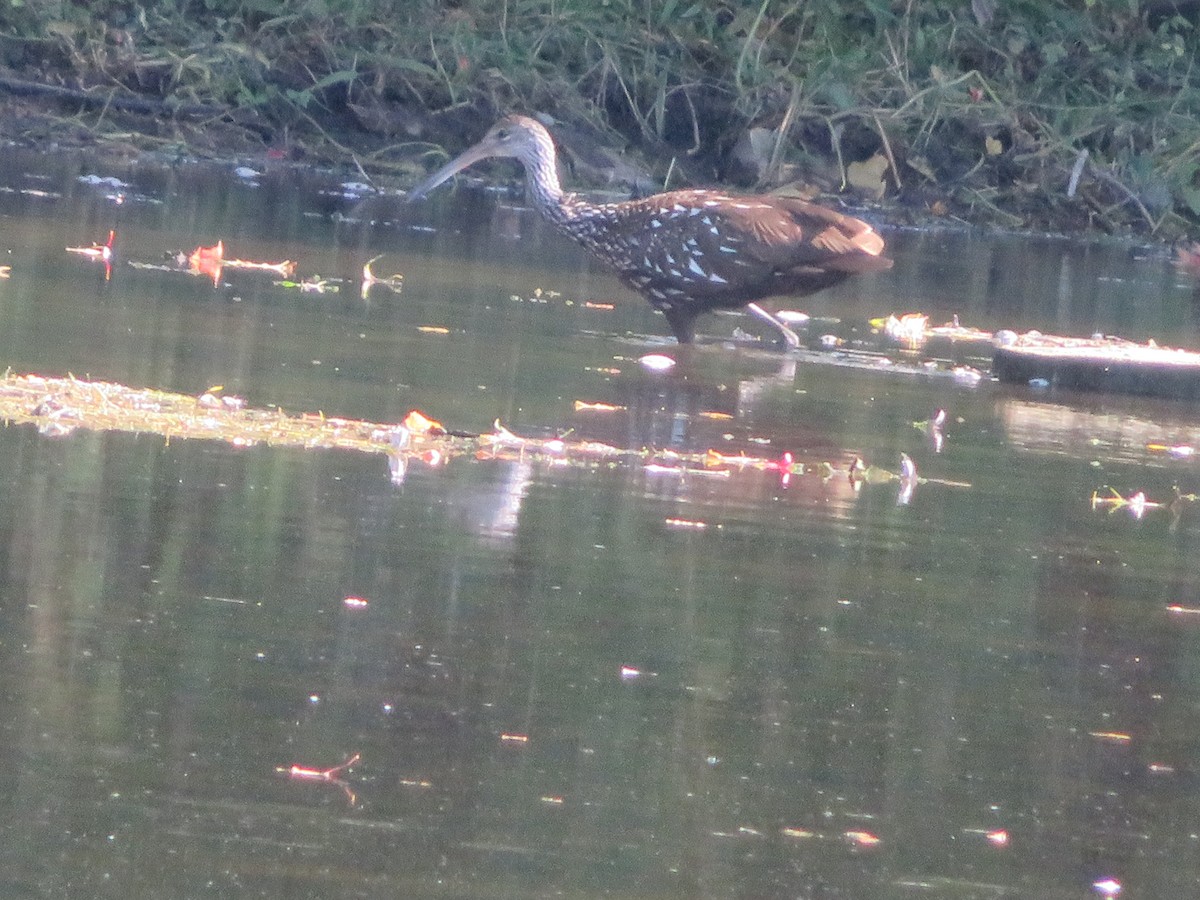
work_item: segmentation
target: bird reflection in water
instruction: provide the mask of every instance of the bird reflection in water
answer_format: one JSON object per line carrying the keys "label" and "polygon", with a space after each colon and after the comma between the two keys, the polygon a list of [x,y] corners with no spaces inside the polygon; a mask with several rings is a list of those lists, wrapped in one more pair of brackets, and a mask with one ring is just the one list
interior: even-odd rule
{"label": "bird reflection in water", "polygon": [[[530,433],[528,426],[516,427],[514,435],[500,424],[489,438],[495,453],[477,457],[492,472],[485,484],[476,478],[465,484],[472,496],[458,498],[469,519],[467,526],[488,544],[517,535],[532,484],[547,476],[547,468],[576,465],[595,466],[597,459],[613,460],[613,465],[599,465],[599,471],[627,471],[641,494],[712,506],[767,503],[790,491],[796,502],[827,502],[835,496],[851,502],[855,488],[847,479],[831,477],[846,455],[823,436],[792,425],[784,436],[775,429],[757,430],[753,425],[756,405],[775,403],[765,397],[772,391],[793,391],[796,361],[774,356],[777,370],[728,382],[701,375],[685,364],[670,373],[650,373],[636,366],[623,366],[621,375],[610,380],[607,394],[596,402],[577,402],[572,420],[558,424],[557,433],[571,433],[566,445],[611,447],[611,456],[573,455],[568,449],[559,460],[552,449],[556,442]],[[789,450],[791,445],[815,449],[821,458],[796,459]]]}

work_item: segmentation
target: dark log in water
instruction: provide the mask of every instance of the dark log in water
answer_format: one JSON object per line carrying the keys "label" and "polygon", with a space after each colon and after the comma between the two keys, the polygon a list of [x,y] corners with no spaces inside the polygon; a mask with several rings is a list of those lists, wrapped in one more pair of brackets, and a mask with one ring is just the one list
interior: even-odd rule
{"label": "dark log in water", "polygon": [[1010,383],[1029,383],[1040,379],[1055,388],[1095,392],[1107,392],[1180,399],[1200,399],[1200,353],[1133,342],[1116,338],[1088,339],[1024,335],[1013,345],[997,348],[993,358],[993,371],[1000,381]]}

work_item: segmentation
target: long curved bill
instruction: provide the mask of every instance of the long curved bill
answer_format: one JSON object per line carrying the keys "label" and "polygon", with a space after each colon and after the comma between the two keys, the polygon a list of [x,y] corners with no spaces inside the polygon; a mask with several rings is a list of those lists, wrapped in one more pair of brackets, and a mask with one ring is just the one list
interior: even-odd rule
{"label": "long curved bill", "polygon": [[488,158],[493,155],[490,148],[483,142],[468,149],[409,191],[407,195],[407,201],[413,201],[423,199],[429,192],[449,179],[462,170],[479,161]]}

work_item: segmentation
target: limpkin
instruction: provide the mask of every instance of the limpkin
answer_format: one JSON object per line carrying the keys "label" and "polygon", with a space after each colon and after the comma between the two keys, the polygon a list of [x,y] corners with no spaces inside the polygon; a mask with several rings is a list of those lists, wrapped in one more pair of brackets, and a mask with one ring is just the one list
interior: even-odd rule
{"label": "limpkin", "polygon": [[890,269],[893,260],[883,255],[884,240],[865,222],[804,200],[768,195],[737,196],[711,190],[678,190],[624,202],[593,204],[562,190],[556,167],[556,148],[548,131],[535,119],[512,115],[496,123],[479,142],[441,168],[409,193],[409,200],[418,199],[468,166],[490,157],[510,157],[522,162],[532,202],[547,221],[615,269],[626,284],[643,295],[666,319],[680,344],[692,342],[696,317],[704,312],[745,306],[780,329],[788,346],[797,347],[800,341],[785,323],[753,302],[766,297],[807,295],[838,283],[852,274]]}

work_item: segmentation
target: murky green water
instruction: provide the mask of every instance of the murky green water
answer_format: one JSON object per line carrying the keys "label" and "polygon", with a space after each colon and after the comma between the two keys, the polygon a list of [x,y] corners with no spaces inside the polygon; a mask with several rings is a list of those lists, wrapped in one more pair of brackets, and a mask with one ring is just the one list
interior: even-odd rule
{"label": "murky green water", "polygon": [[[394,422],[415,406],[455,429],[569,435],[616,444],[833,463],[834,477],[750,469],[721,476],[659,467],[460,459],[392,483],[382,458],[80,432],[52,440],[25,426],[0,429],[0,810],[0,892],[13,897],[406,897],[1087,898],[1119,883],[1122,897],[1187,897],[1200,893],[1200,580],[1196,566],[1200,507],[1094,510],[1089,498],[1104,486],[1161,503],[1200,489],[1195,457],[1149,447],[1200,443],[1200,417],[1189,405],[1053,394],[785,359],[774,353],[709,345],[673,374],[653,375],[633,361],[646,351],[671,352],[663,320],[508,200],[465,194],[408,210],[392,199],[341,200],[329,179],[267,174],[256,187],[191,166],[116,172],[126,188],[83,183],[84,162],[15,159],[0,201],[10,279],[0,282],[0,359],[14,370],[85,376],[194,394],[216,384],[253,404]],[[1197,306],[1164,257],[1049,240],[894,233],[895,272],[803,301],[821,328],[852,330],[871,316],[916,310],[982,327],[1123,335],[1197,347]],[[222,239],[229,257],[298,261],[298,274],[348,279],[337,293],[300,293],[261,273],[225,270],[219,285],[183,273],[131,267]],[[894,471],[904,451],[928,479],[902,504],[895,482],[852,485],[844,472],[854,457]],[[376,274],[404,273],[404,292],[357,293],[361,264],[381,252]],[[100,241],[116,228],[114,269],[63,249]],[[942,452],[914,425],[941,407],[949,413]],[[701,332],[757,331],[748,318],[709,317]],[[359,755],[351,769],[310,777]],[[576,410],[576,400],[622,408]]]}

